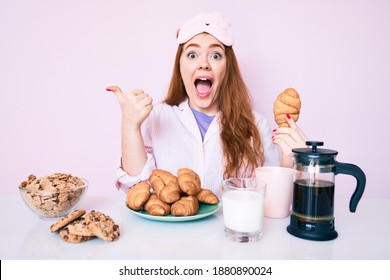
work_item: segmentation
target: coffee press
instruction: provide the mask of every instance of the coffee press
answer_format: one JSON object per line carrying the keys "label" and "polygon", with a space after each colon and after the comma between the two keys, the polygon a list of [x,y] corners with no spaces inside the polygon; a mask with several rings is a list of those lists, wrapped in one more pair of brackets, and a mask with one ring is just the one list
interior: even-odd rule
{"label": "coffee press", "polygon": [[358,182],[349,204],[349,208],[351,212],[355,212],[357,205],[363,194],[366,182],[366,177],[364,173],[358,166],[352,164],[336,162],[335,158],[338,153],[337,151],[325,149],[318,149],[317,146],[323,146],[324,142],[314,141],[307,141],[306,145],[312,148],[298,148],[293,150],[295,161],[295,168],[300,174],[294,181],[292,208],[292,212],[290,216],[290,224],[287,228],[288,232],[297,237],[310,240],[322,241],[331,240],[337,238],[338,234],[335,229],[334,208],[334,191],[335,187],[334,180],[336,174],[345,174],[354,176]]}

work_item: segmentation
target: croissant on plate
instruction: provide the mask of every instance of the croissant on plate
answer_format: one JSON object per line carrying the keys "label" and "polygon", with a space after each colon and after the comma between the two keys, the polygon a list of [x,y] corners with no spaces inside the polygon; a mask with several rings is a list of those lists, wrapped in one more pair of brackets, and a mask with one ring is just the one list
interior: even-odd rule
{"label": "croissant on plate", "polygon": [[188,168],[182,168],[177,171],[177,176],[180,188],[185,194],[190,195],[195,195],[199,193],[201,189],[201,184],[200,179],[198,174],[192,170]]}
{"label": "croissant on plate", "polygon": [[177,177],[167,171],[159,169],[154,169],[149,177],[149,181],[158,198],[167,203],[172,203],[180,199],[181,191],[178,181]]}
{"label": "croissant on plate", "polygon": [[289,126],[285,118],[286,114],[289,114],[294,121],[297,121],[299,117],[301,105],[301,101],[298,92],[292,88],[288,88],[278,96],[274,103],[273,109],[275,121],[280,127],[289,127]]}
{"label": "croissant on plate", "polygon": [[171,206],[167,203],[163,202],[162,200],[158,198],[156,194],[151,194],[147,202],[145,203],[144,208],[149,214],[157,216],[165,216],[169,214],[171,209]]}
{"label": "croissant on plate", "polygon": [[217,204],[219,203],[219,199],[218,198],[212,191],[208,189],[204,189],[202,188],[200,192],[196,195],[196,199],[197,198],[199,202],[207,204]]}
{"label": "croissant on plate", "polygon": [[171,211],[172,215],[177,216],[188,216],[195,215],[197,212],[199,208],[199,203],[196,197],[192,196],[183,196],[177,201],[171,205]]}
{"label": "croissant on plate", "polygon": [[150,195],[150,185],[146,182],[140,182],[132,187],[128,192],[126,196],[126,203],[131,209],[136,210],[140,210],[148,199],[149,199]]}

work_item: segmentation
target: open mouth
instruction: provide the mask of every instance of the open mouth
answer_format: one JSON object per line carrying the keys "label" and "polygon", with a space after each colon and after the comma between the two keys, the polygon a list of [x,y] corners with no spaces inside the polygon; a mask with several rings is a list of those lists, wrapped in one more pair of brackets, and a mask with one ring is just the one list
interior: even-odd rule
{"label": "open mouth", "polygon": [[210,79],[201,77],[195,80],[195,87],[197,91],[198,95],[203,96],[204,96],[208,95],[211,91],[212,86],[212,82]]}

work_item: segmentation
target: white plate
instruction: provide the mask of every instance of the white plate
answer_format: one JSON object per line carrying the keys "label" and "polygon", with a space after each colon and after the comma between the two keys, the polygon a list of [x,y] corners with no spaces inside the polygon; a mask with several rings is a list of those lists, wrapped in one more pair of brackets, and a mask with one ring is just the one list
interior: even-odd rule
{"label": "white plate", "polygon": [[131,209],[127,206],[129,210],[133,213],[138,216],[146,219],[158,221],[173,222],[182,222],[201,219],[209,216],[212,215],[218,211],[221,207],[222,203],[220,202],[219,204],[215,204],[213,205],[200,203],[198,212],[194,215],[190,216],[174,216],[171,214],[166,215],[168,216],[157,216],[149,214],[146,210],[135,211]]}

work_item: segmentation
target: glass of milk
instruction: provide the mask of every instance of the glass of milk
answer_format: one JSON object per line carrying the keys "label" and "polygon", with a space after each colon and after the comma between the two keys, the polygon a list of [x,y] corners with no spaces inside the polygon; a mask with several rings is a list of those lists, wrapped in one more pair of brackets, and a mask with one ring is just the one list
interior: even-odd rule
{"label": "glass of milk", "polygon": [[264,208],[264,202],[266,187],[266,182],[252,178],[232,178],[223,181],[222,186],[222,199],[223,217],[226,235],[229,239],[240,242],[251,242],[259,240],[263,233],[262,224],[263,226]]}

